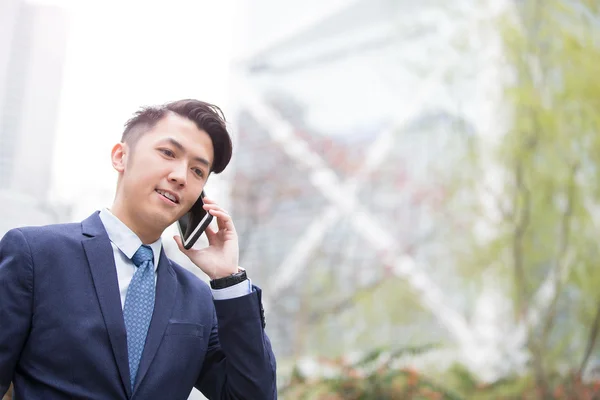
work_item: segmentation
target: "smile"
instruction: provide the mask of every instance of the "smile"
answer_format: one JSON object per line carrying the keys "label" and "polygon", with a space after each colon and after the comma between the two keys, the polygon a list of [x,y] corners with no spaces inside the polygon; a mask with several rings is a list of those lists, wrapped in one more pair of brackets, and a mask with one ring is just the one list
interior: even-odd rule
{"label": "smile", "polygon": [[158,189],[154,190],[159,194],[163,196],[163,197],[176,204],[180,203],[177,197],[177,196],[169,192],[162,190]]}

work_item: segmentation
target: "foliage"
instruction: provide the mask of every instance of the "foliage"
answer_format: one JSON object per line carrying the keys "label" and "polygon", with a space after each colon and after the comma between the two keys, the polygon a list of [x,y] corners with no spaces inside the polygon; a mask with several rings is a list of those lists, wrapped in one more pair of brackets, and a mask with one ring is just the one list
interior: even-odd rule
{"label": "foliage", "polygon": [[[459,400],[466,399],[485,400],[508,399],[538,399],[541,391],[536,386],[534,378],[530,375],[506,377],[494,383],[483,383],[462,366],[455,365],[438,377],[431,377],[412,368],[394,366],[393,360],[407,353],[420,354],[429,350],[427,346],[391,353],[388,362],[377,364],[377,360],[385,353],[380,349],[367,354],[363,359],[351,365],[339,361],[330,363],[338,366],[340,373],[336,377],[309,379],[296,368],[289,384],[279,392],[282,399],[291,400],[394,400],[398,399],[415,400]],[[600,398],[600,381],[585,384],[576,376],[569,376],[551,384],[550,395],[547,399],[570,399],[591,400]],[[374,364],[377,367],[370,370],[364,368]]]}
{"label": "foliage", "polygon": [[461,400],[459,396],[443,388],[432,379],[426,378],[411,368],[402,368],[394,367],[394,362],[404,356],[416,356],[429,350],[434,346],[421,346],[392,351],[385,351],[381,349],[377,349],[367,354],[361,359],[354,363],[350,363],[338,360],[329,364],[337,367],[338,374],[334,377],[327,378],[309,379],[303,375],[298,368],[295,369],[290,382],[280,393],[283,398],[290,399],[366,400],[371,399],[389,400],[396,399],[434,399]]}
{"label": "foliage", "polygon": [[[449,204],[466,203],[471,210],[462,209],[465,234],[458,235],[461,245],[449,244],[454,253],[447,260],[461,265],[461,273],[476,280],[484,271],[494,278],[512,312],[506,325],[525,329],[523,349],[529,357],[523,373],[485,384],[462,367],[455,367],[442,376],[434,376],[388,365],[371,372],[357,375],[352,368],[343,367],[339,377],[312,381],[298,376],[288,391],[289,398],[323,399],[418,398],[466,398],[485,399],[508,398],[554,399],[573,398],[584,399],[598,396],[598,383],[583,383],[599,353],[600,309],[600,248],[598,244],[600,225],[600,82],[596,75],[600,67],[600,3],[593,1],[533,0],[518,3],[499,23],[506,66],[511,75],[503,99],[508,122],[505,134],[497,143],[487,144],[486,152],[470,152]],[[477,227],[484,219],[493,233],[489,239],[477,237]],[[493,211],[480,205],[482,192],[492,198]],[[496,179],[492,188],[485,187],[490,170],[494,171]]]}
{"label": "foliage", "polygon": [[[492,256],[487,261],[501,260],[500,272],[511,282],[515,321],[527,325],[527,347],[531,356],[530,367],[542,397],[550,396],[552,382],[557,382],[566,370],[581,375],[594,345],[598,320],[593,317],[600,312],[599,301],[600,271],[596,267],[599,254],[597,243],[598,227],[595,217],[600,191],[598,176],[600,164],[600,84],[596,76],[600,62],[599,24],[600,8],[590,1],[527,1],[520,5],[518,19],[506,19],[502,27],[505,53],[514,75],[506,93],[506,103],[511,109],[512,123],[496,152],[496,163],[502,171],[503,180],[502,191],[497,196],[502,217],[497,225],[498,234],[491,244]],[[553,293],[547,301],[538,304],[537,297],[544,284],[549,284]],[[541,317],[533,324],[528,317],[535,312]]]}

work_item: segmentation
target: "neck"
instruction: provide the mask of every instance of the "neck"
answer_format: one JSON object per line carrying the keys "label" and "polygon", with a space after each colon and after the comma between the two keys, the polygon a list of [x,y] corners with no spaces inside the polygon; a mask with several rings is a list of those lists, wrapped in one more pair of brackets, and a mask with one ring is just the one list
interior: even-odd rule
{"label": "neck", "polygon": [[121,221],[139,237],[143,244],[150,244],[155,242],[160,238],[162,231],[156,229],[147,223],[152,221],[143,221],[137,218],[136,214],[128,210],[122,203],[115,201],[110,209],[111,213]]}

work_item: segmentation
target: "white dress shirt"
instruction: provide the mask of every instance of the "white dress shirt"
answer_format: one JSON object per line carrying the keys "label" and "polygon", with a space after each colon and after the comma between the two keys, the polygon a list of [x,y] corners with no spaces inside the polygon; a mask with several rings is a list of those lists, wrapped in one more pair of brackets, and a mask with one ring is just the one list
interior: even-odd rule
{"label": "white dress shirt", "polygon": [[[131,259],[135,253],[143,243],[135,233],[106,208],[100,211],[99,216],[106,230],[113,249],[122,307],[124,306],[128,288],[132,278],[137,268]],[[215,290],[211,288],[214,300],[222,300],[244,296],[252,292],[251,280],[248,280],[227,288]],[[155,284],[157,277],[157,271],[162,245],[160,237],[157,241],[149,245],[152,249],[154,258]]]}

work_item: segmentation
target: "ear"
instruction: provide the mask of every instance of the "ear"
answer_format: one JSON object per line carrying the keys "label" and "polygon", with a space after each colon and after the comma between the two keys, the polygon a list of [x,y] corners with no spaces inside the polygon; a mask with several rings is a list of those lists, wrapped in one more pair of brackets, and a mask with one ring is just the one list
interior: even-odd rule
{"label": "ear", "polygon": [[124,172],[127,161],[128,153],[128,148],[126,143],[121,142],[116,144],[113,148],[111,152],[111,158],[112,164],[114,169],[120,173]]}

